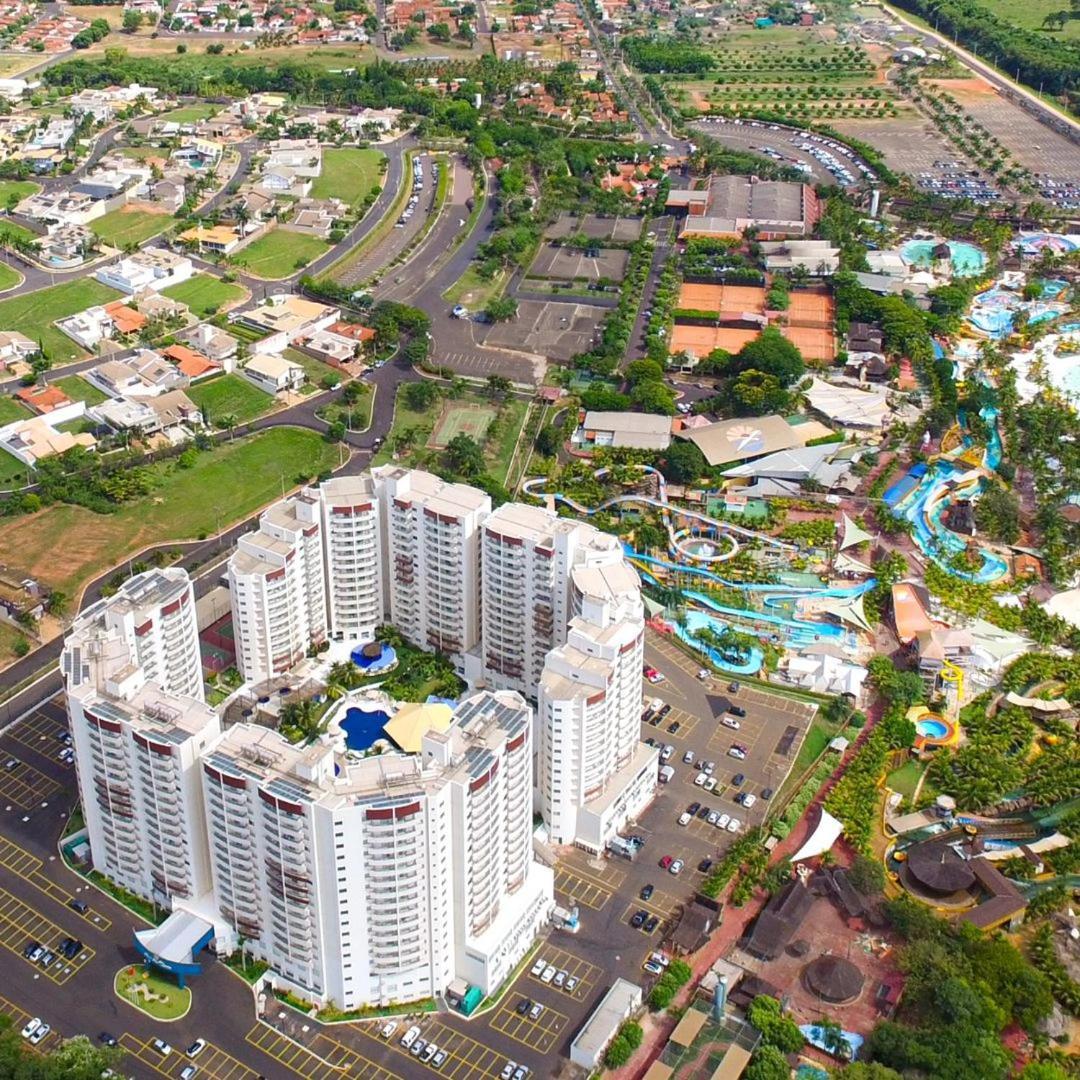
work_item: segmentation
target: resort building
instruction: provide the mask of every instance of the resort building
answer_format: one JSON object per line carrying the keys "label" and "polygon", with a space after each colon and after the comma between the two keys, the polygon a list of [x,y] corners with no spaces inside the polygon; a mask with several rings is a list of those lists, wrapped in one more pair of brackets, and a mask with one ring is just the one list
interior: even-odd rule
{"label": "resort building", "polygon": [[657,780],[657,751],[640,742],[644,616],[639,580],[632,568],[622,561],[570,569],[570,618],[565,642],[548,654],[539,685],[537,717],[537,770],[538,804],[553,844],[575,843],[592,851],[601,851],[617,830],[639,813],[652,798]]}
{"label": "resort building", "polygon": [[332,1000],[344,1008],[422,1000],[442,993],[458,978],[490,993],[504,980],[531,945],[553,906],[553,872],[533,859],[531,845],[531,722],[528,708],[517,694],[475,695],[458,706],[449,730],[426,734],[419,755],[378,755],[348,765],[336,776],[333,750],[325,744],[295,747],[272,731],[243,724],[229,730],[202,762],[217,911],[231,929],[232,944],[243,935],[247,951],[269,962],[284,984],[315,1000]]}
{"label": "resort building", "polygon": [[303,657],[311,645],[322,643],[327,633],[325,579],[321,518],[318,500],[309,490],[270,506],[261,516],[258,530],[240,537],[227,566],[238,668],[247,682],[257,684],[285,672]]}
{"label": "resort building", "polygon": [[333,478],[312,491],[319,497],[324,544],[330,635],[335,640],[363,642],[372,640],[376,628],[385,621],[383,536],[380,526],[380,514],[373,477],[366,474]]}
{"label": "resort building", "polygon": [[464,671],[464,656],[480,643],[480,525],[491,512],[491,497],[478,489],[463,484],[447,483],[430,473],[386,465],[371,470],[379,500],[384,545],[382,570],[388,589],[390,622],[418,646],[447,654]]}

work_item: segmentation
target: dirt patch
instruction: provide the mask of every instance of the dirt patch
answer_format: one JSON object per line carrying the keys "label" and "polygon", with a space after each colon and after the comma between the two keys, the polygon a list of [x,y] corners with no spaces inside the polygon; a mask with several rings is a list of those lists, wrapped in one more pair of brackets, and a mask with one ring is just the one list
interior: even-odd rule
{"label": "dirt patch", "polygon": [[928,84],[959,98],[964,95],[983,97],[988,96],[994,96],[998,93],[990,84],[979,78],[972,78],[963,79],[936,79],[926,80]]}

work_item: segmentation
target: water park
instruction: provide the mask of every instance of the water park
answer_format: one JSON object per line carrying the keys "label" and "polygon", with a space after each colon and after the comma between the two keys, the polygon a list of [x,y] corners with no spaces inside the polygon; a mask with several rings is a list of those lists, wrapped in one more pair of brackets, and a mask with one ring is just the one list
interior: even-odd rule
{"label": "water park", "polygon": [[976,276],[986,268],[987,260],[985,253],[973,244],[961,241],[948,241],[932,236],[916,236],[902,245],[899,253],[905,264],[915,269],[932,271],[940,275],[961,277]]}
{"label": "water park", "polygon": [[[829,644],[853,659],[859,647],[858,633],[871,630],[861,605],[864,594],[875,585],[870,568],[848,557],[848,562],[862,566],[866,580],[856,583],[832,584],[815,575],[790,571],[790,561],[803,553],[797,545],[670,503],[664,475],[650,466],[634,466],[654,494],[642,491],[615,495],[590,508],[562,492],[547,491],[547,478],[525,480],[524,493],[547,502],[551,509],[560,504],[587,518],[613,508],[645,507],[659,510],[667,536],[667,552],[662,556],[625,544],[625,554],[647,585],[660,590],[678,589],[684,610],[674,621],[655,616],[651,624],[660,631],[672,634],[705,656],[721,670],[734,674],[752,675],[762,669],[768,647],[790,651]],[[767,583],[738,581],[722,575],[723,566],[743,550],[754,550],[774,580]],[[872,538],[846,517],[836,544],[837,554]],[[605,480],[612,471],[603,467],[594,473],[594,479]]]}

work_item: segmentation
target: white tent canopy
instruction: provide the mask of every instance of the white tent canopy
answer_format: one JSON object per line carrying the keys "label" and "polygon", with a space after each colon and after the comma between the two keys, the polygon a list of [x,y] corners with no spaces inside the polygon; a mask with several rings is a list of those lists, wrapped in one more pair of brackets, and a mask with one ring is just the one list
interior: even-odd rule
{"label": "white tent canopy", "polygon": [[848,548],[864,542],[869,542],[873,540],[873,536],[854,522],[845,512],[842,516],[841,535],[838,550],[843,551]]}
{"label": "white tent canopy", "polygon": [[844,386],[839,386],[814,378],[805,396],[811,407],[830,420],[843,426],[866,428],[882,428],[889,414],[886,391],[870,391]]}
{"label": "white tent canopy", "polygon": [[842,833],[842,824],[827,811],[822,809],[820,819],[813,832],[807,839],[799,850],[792,856],[791,861],[794,864],[819,856],[830,850]]}

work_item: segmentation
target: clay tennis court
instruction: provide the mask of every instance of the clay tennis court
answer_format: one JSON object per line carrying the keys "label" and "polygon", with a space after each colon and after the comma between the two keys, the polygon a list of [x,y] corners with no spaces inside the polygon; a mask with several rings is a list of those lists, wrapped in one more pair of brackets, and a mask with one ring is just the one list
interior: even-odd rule
{"label": "clay tennis court", "polygon": [[783,336],[798,348],[806,361],[832,361],[836,355],[835,338],[832,329],[823,327],[789,326],[782,328]]}
{"label": "clay tennis court", "polygon": [[700,358],[719,348],[732,353],[738,352],[744,345],[758,336],[759,330],[728,327],[706,327],[683,325],[676,325],[673,329],[671,344],[671,351],[675,353],[686,351]]}
{"label": "clay tennis court", "polygon": [[834,323],[834,304],[832,298],[827,294],[793,289],[790,294],[790,304],[786,313],[789,324],[795,326],[831,328]]}
{"label": "clay tennis court", "polygon": [[683,283],[680,289],[678,308],[697,311],[708,311],[729,316],[747,312],[761,314],[765,309],[764,301],[765,291],[763,287],[731,285]]}
{"label": "clay tennis court", "polygon": [[572,247],[560,247],[546,242],[540,248],[528,271],[528,277],[552,280],[572,281],[576,280],[593,281],[605,278],[615,282],[622,282],[629,259],[629,252],[623,249],[612,249],[596,248],[584,250]]}
{"label": "clay tennis court", "polygon": [[465,434],[482,445],[488,428],[496,414],[495,408],[473,405],[457,405],[447,402],[428,441],[428,447],[443,449],[459,434]]}

